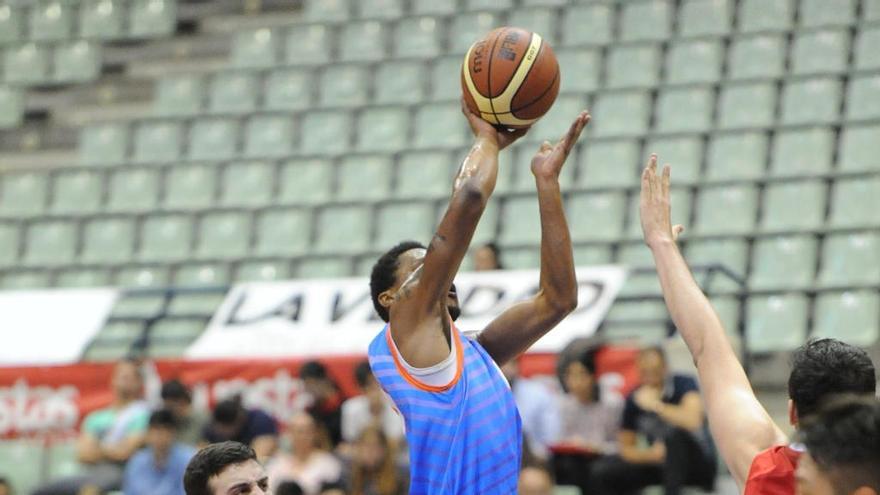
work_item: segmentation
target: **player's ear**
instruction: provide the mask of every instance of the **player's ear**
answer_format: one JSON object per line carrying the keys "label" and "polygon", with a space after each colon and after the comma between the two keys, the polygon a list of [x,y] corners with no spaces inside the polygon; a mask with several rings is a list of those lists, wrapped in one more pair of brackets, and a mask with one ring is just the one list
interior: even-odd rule
{"label": "player's ear", "polygon": [[390,307],[394,300],[394,292],[390,289],[379,294],[378,300],[381,305],[386,308]]}
{"label": "player's ear", "polygon": [[788,399],[788,407],[789,421],[792,426],[796,427],[798,424],[798,417],[797,408],[792,399]]}

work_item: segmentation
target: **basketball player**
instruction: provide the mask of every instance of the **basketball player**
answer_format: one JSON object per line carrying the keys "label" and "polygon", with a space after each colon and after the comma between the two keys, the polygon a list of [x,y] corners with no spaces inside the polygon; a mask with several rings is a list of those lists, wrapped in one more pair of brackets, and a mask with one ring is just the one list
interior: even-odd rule
{"label": "basketball player", "polygon": [[[789,440],[758,401],[717,316],[711,305],[696,283],[676,243],[683,226],[671,224],[669,191],[670,171],[668,166],[658,176],[656,155],[652,155],[642,176],[640,210],[644,239],[652,251],[666,304],[673,320],[693,357],[699,376],[713,437],[731,473],[746,495],[795,494],[795,472],[801,449],[789,445]],[[833,339],[823,339],[807,343],[795,352],[789,379],[789,420],[797,428],[800,419],[815,413],[827,398],[836,393],[874,394],[876,386],[875,368],[865,351]]]}
{"label": "basketball player", "polygon": [[268,479],[262,466],[258,463],[255,451],[247,445],[232,441],[212,444],[199,451],[189,462],[182,481],[186,495],[266,495],[270,493]]}
{"label": "basketball player", "polygon": [[558,178],[565,159],[590,118],[586,111],[580,114],[557,145],[543,144],[530,165],[535,177],[542,228],[540,289],[533,298],[513,306],[488,325],[476,339],[464,336],[452,323],[460,312],[452,283],[495,184],[499,152],[525,132],[497,130],[462,106],[476,140],[456,175],[449,206],[428,248],[413,242],[404,242],[385,253],[373,268],[370,285],[375,310],[388,324],[370,345],[369,356],[373,372],[404,418],[410,453],[412,494],[479,495],[516,493],[522,443],[521,423],[510,390],[498,366],[525,351],[577,306],[577,290],[570,239],[564,213]]}

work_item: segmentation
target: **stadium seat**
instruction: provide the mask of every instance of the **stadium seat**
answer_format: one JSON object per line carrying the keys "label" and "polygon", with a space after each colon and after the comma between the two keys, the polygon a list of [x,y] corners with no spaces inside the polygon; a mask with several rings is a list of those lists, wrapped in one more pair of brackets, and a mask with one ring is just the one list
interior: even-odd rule
{"label": "stadium seat", "polygon": [[843,287],[864,284],[877,285],[880,281],[880,236],[875,232],[861,232],[863,233],[829,235],[824,240],[820,271],[817,281],[821,287]]}
{"label": "stadium seat", "polygon": [[42,2],[34,3],[29,10],[29,38],[34,41],[56,41],[70,39],[72,32],[72,23],[71,3],[53,0]]}
{"label": "stadium seat", "polygon": [[[507,198],[503,201],[499,240],[503,246],[513,245],[533,245],[539,243],[541,232],[538,205],[536,196],[522,196]],[[572,201],[568,201],[570,209]]]}
{"label": "stadium seat", "polygon": [[80,214],[97,212],[101,204],[103,189],[103,179],[100,173],[89,171],[81,170],[77,171],[62,173],[55,176],[53,183],[53,191],[50,210],[59,214]]}
{"label": "stadium seat", "polygon": [[[664,321],[669,317],[665,305],[659,301],[642,301],[616,300],[612,305],[606,317],[606,322],[610,322],[615,324],[620,321],[644,320],[655,321]],[[576,495],[581,493],[579,488],[575,487],[576,492],[572,492]],[[632,247],[637,248],[636,246],[625,246],[625,249]],[[632,266],[638,266],[630,264]]]}
{"label": "stadium seat", "polygon": [[[686,248],[687,259],[692,266],[708,265],[721,265],[743,279],[746,278],[749,256],[749,245],[745,239],[735,237],[729,238],[702,240],[693,240],[688,242]],[[718,292],[738,291],[742,287],[729,277],[715,274],[710,290]]]}
{"label": "stadium seat", "polygon": [[699,87],[686,89],[669,89],[664,91],[659,95],[657,103],[657,116],[656,129],[663,132],[699,132],[707,130],[711,127],[714,104],[714,96],[711,89]]}
{"label": "stadium seat", "polygon": [[679,32],[682,37],[723,36],[729,32],[733,13],[731,0],[688,0],[682,4],[679,16]]}
{"label": "stadium seat", "polygon": [[[678,224],[689,227],[691,211],[692,196],[689,190],[681,188],[673,188],[670,193],[671,208],[673,225]],[[626,234],[629,239],[642,239],[642,233],[639,210],[639,194],[630,194],[627,218],[627,227]]]}
{"label": "stadium seat", "polygon": [[309,71],[301,69],[278,69],[270,72],[267,78],[264,99],[264,109],[272,111],[286,111],[306,109],[312,105],[314,78]]}
{"label": "stadium seat", "polygon": [[210,82],[209,97],[209,110],[218,113],[244,113],[253,111],[257,107],[258,83],[255,73],[240,71],[231,71],[229,72],[221,72],[215,75]]}
{"label": "stadium seat", "polygon": [[[657,153],[659,162],[663,164],[670,164],[674,173],[674,181],[677,185],[696,183],[700,180],[703,152],[703,141],[699,137],[691,136],[675,136],[677,137],[654,138],[648,141],[645,147],[647,153]],[[631,180],[628,185],[634,185],[636,180]]]}
{"label": "stadium seat", "polygon": [[190,160],[222,160],[230,158],[237,154],[239,126],[238,121],[228,118],[202,118],[193,122],[190,130],[188,156]]}
{"label": "stadium seat", "polygon": [[468,10],[491,10],[495,9],[500,10],[506,10],[513,6],[513,0],[465,0],[465,5]]}
{"label": "stadium seat", "polygon": [[456,0],[411,0],[410,5],[414,14],[451,14],[456,13],[458,1]]}
{"label": "stadium seat", "polygon": [[291,154],[294,126],[291,119],[282,115],[260,115],[248,119],[245,129],[244,142],[244,156],[249,157],[279,157]]}
{"label": "stadium seat", "polygon": [[739,5],[739,29],[743,32],[778,31],[786,31],[792,28],[794,13],[793,0],[742,0]]}
{"label": "stadium seat", "polygon": [[79,35],[84,38],[106,40],[117,39],[123,36],[123,4],[115,0],[83,0],[79,5]]}
{"label": "stadium seat", "polygon": [[809,128],[811,129],[782,130],[777,133],[772,146],[771,174],[775,176],[796,176],[825,174],[829,172],[831,168],[835,136],[833,130],[821,127]]}
{"label": "stadium seat", "polygon": [[341,29],[340,35],[339,58],[343,61],[373,61],[380,60],[386,57],[386,35],[384,25],[376,20],[345,24]]}
{"label": "stadium seat", "polygon": [[835,79],[825,78],[815,78],[807,80],[799,80],[786,83],[783,90],[782,117],[782,124],[808,124],[832,122],[837,121],[842,96],[841,83]]}
{"label": "stadium seat", "polygon": [[[462,117],[460,103],[450,103],[427,104],[419,108],[415,117],[415,138],[412,144],[416,147],[432,148],[445,147],[453,148],[466,145],[469,139],[468,130]],[[406,137],[404,126],[401,130],[401,139]]]}
{"label": "stadium seat", "polygon": [[[641,160],[638,142],[634,140],[622,139],[620,140],[602,140],[593,142],[581,149],[577,185],[581,187],[626,186],[631,186],[638,183],[637,165]],[[573,164],[569,163],[569,167]]]}
{"label": "stadium seat", "polygon": [[818,229],[823,227],[826,207],[827,188],[822,180],[797,180],[783,183],[772,183],[766,186],[764,191],[763,214],[761,225],[762,230],[769,231],[806,231]]}
{"label": "stadium seat", "polygon": [[148,121],[137,126],[134,139],[133,161],[139,163],[161,163],[175,161],[180,158],[181,138],[183,133],[180,123],[175,121]]}
{"label": "stadium seat", "polygon": [[800,0],[799,21],[800,27],[810,28],[833,25],[847,26],[855,22],[855,13],[857,0]]}
{"label": "stadium seat", "polygon": [[561,21],[562,39],[563,45],[603,45],[611,42],[614,23],[614,6],[603,4],[593,5],[573,5],[564,10]]}
{"label": "stadium seat", "polygon": [[[565,205],[570,218],[575,218],[589,211],[589,216],[585,221],[575,222],[570,225],[572,241],[579,242],[605,240],[616,240],[622,237],[626,205],[625,195],[618,192],[599,192],[595,193],[580,193],[570,195]],[[533,205],[537,220],[537,205]]]}
{"label": "stadium seat", "polygon": [[584,266],[601,265],[610,263],[612,258],[610,248],[605,246],[595,245],[575,245],[573,248],[574,261],[576,266]]}
{"label": "stadium seat", "polygon": [[524,269],[536,269],[540,267],[540,249],[536,245],[523,248],[511,248],[505,249],[503,260],[504,268],[513,270]]}
{"label": "stadium seat", "polygon": [[759,79],[778,78],[785,72],[786,51],[786,41],[782,35],[772,34],[738,37],[732,41],[729,53],[728,70],[728,78],[732,80]]}
{"label": "stadium seat", "polygon": [[[630,267],[651,267],[653,264],[653,258],[650,249],[642,242],[621,244],[617,252],[617,263],[626,265]],[[665,314],[665,305],[662,310]],[[635,315],[630,316],[635,318]]]}
{"label": "stadium seat", "polygon": [[641,135],[647,131],[651,100],[649,93],[634,91],[630,92],[604,93],[599,95],[593,105],[593,112],[594,120],[591,127],[595,136],[610,136],[614,135],[625,136]]}
{"label": "stadium seat", "polygon": [[726,85],[722,89],[719,106],[719,127],[725,129],[768,127],[772,125],[775,119],[776,97],[776,87],[774,83],[757,83]]}
{"label": "stadium seat", "polygon": [[658,84],[661,61],[661,50],[658,44],[630,44],[610,48],[606,64],[606,87],[611,88],[623,88],[634,87],[641,88],[652,87]]}
{"label": "stadium seat", "polygon": [[793,350],[803,344],[807,336],[808,302],[806,296],[799,294],[784,294],[786,295],[753,296],[748,299],[747,306],[748,320],[746,326],[746,334],[751,353],[763,353]]}
{"label": "stadium seat", "polygon": [[[437,151],[427,151],[423,152],[407,152],[399,157],[397,167],[397,178],[394,196],[400,198],[428,198],[448,196],[452,186],[453,170],[453,160],[449,153]],[[496,192],[498,187],[496,182]]]}
{"label": "stadium seat", "polygon": [[43,441],[34,439],[15,439],[0,442],[0,465],[7,466],[14,466],[16,469],[9,469],[7,475],[11,485],[23,493],[28,493],[29,489],[34,489],[43,481],[41,468],[43,456]]}
{"label": "stadium seat", "polygon": [[880,175],[871,177],[852,179],[841,179],[835,182],[832,189],[832,200],[830,215],[830,225],[838,227],[856,227],[870,225],[878,225],[880,218],[876,213],[880,208]]}
{"label": "stadium seat", "polygon": [[6,4],[0,5],[0,44],[5,45],[14,43],[22,39],[23,33],[22,33],[25,22],[23,22],[24,14],[25,10],[15,5]]}
{"label": "stadium seat", "polygon": [[557,28],[557,21],[556,10],[544,7],[534,7],[532,8],[519,8],[512,11],[508,18],[508,25],[522,28],[538,34],[547,42],[552,46],[556,45],[557,38],[556,34]]}
{"label": "stadium seat", "polygon": [[289,262],[283,261],[253,261],[241,263],[236,272],[235,280],[244,282],[253,281],[269,281],[284,280],[290,278],[292,274]]}
{"label": "stadium seat", "polygon": [[701,234],[743,234],[751,232],[754,228],[758,204],[758,192],[756,187],[749,185],[728,185],[730,186],[707,187],[703,188],[697,193],[696,212],[694,231]]}
{"label": "stadium seat", "polygon": [[171,116],[190,115],[199,113],[203,105],[204,93],[204,85],[201,77],[189,74],[176,75],[163,77],[159,80],[153,104],[154,113],[160,116]]}
{"label": "stadium seat", "polygon": [[127,153],[129,138],[128,128],[124,125],[109,123],[84,127],[80,132],[78,143],[78,160],[80,164],[89,165],[104,165],[117,164],[124,161]]}
{"label": "stadium seat", "polygon": [[[666,81],[673,84],[700,83],[713,83],[720,79],[724,53],[722,44],[717,41],[696,40],[698,41],[679,42],[672,45],[667,55],[666,62]],[[700,4],[712,4],[715,0],[700,0]]]}
{"label": "stadium seat", "polygon": [[356,64],[330,65],[321,75],[320,86],[321,90],[320,105],[328,107],[352,107],[364,105],[368,99],[370,73],[367,66]]}
{"label": "stadium seat", "polygon": [[351,16],[349,0],[326,0],[322,1],[314,1],[304,2],[305,8],[305,16],[308,21],[319,21],[323,22],[332,21],[342,21],[346,20]]}
{"label": "stadium seat", "polygon": [[414,239],[426,243],[430,241],[436,222],[433,205],[429,202],[413,202],[405,203],[391,202],[383,205],[378,209],[376,220],[376,236],[372,246],[379,250],[383,250],[403,240]]}
{"label": "stadium seat", "polygon": [[94,80],[99,76],[101,68],[101,54],[100,47],[83,40],[79,40],[57,46],[53,53],[53,81],[60,83],[80,83]]}
{"label": "stadium seat", "polygon": [[84,226],[83,230],[82,249],[79,261],[86,264],[105,265],[130,262],[134,250],[135,234],[135,226],[132,219],[121,217],[89,220]]}
{"label": "stadium seat", "polygon": [[345,153],[349,148],[351,125],[351,115],[338,112],[313,112],[306,114],[301,125],[301,140],[300,151],[306,154],[324,155]]}
{"label": "stadium seat", "polygon": [[[231,64],[236,67],[245,68],[262,68],[275,66],[278,59],[277,52],[277,39],[278,35],[268,28],[261,28],[239,32],[235,35],[231,52]],[[315,56],[308,53],[308,48],[296,46],[297,55],[302,52],[304,57]],[[288,50],[288,61],[292,56]],[[290,49],[290,42],[288,38],[288,49]]]}
{"label": "stadium seat", "polygon": [[395,55],[404,58],[426,58],[434,56],[441,52],[441,44],[440,35],[443,26],[435,17],[412,17],[403,19],[397,23],[394,38]]}
{"label": "stadium seat", "polygon": [[136,38],[151,38],[172,34],[176,28],[177,20],[176,0],[133,0],[129,9],[129,36]]}
{"label": "stadium seat", "polygon": [[755,240],[754,251],[752,258],[752,270],[748,281],[750,289],[757,290],[777,290],[806,288],[811,286],[813,280],[817,257],[818,243],[813,236],[784,236]]}
{"label": "stadium seat", "polygon": [[333,32],[330,27],[322,24],[292,26],[288,28],[285,40],[285,63],[292,65],[306,65],[323,64],[330,60],[332,51],[335,46]]}
{"label": "stadium seat", "polygon": [[24,110],[24,97],[23,92],[19,89],[6,86],[0,86],[0,129],[8,129],[18,127],[22,122]]}
{"label": "stadium seat", "polygon": [[648,40],[661,41],[670,37],[672,24],[673,8],[666,0],[629,1],[623,4],[620,26],[620,40],[625,41],[635,41]]}
{"label": "stadium seat", "polygon": [[116,212],[145,212],[153,210],[158,203],[159,185],[159,175],[157,170],[142,168],[132,168],[118,171],[111,176],[109,184],[109,194],[107,204],[107,209]]}
{"label": "stadium seat", "polygon": [[0,196],[0,216],[7,217],[26,217],[38,215],[45,211],[46,196],[48,188],[47,179],[44,174],[33,172],[21,172],[19,173],[4,173],[2,179],[2,188]]}
{"label": "stadium seat", "polygon": [[257,219],[255,247],[253,253],[259,256],[274,257],[274,256],[287,257],[306,253],[309,247],[312,222],[312,218],[309,211],[305,209],[289,209],[268,210],[260,214]]}
{"label": "stadium seat", "polygon": [[876,46],[880,45],[880,25],[873,27],[865,27],[859,30],[855,43],[854,68],[857,70],[873,70],[880,69],[880,52],[876,51]]}
{"label": "stadium seat", "polygon": [[193,231],[192,221],[188,216],[180,215],[164,215],[160,216],[152,216],[144,220],[141,229],[139,256],[143,261],[160,261],[164,262],[187,259],[190,253]]}
{"label": "stadium seat", "polygon": [[51,286],[48,272],[36,270],[18,270],[20,271],[8,272],[3,274],[0,280],[0,287],[11,290],[35,289],[40,288],[47,288]]}
{"label": "stadium seat", "polygon": [[849,45],[849,33],[843,30],[832,30],[816,31],[805,33],[799,33],[794,40],[792,55],[792,73],[797,75],[822,73],[843,72],[847,69],[850,50]]}
{"label": "stadium seat", "polygon": [[[179,266],[174,275],[174,282],[176,285],[193,287],[194,286],[212,286],[225,285],[229,283],[229,270],[227,266],[222,264],[208,263],[198,263]],[[172,305],[178,302],[179,295],[173,300]],[[216,298],[218,293],[211,293],[210,297]]]}
{"label": "stadium seat", "polygon": [[391,157],[387,155],[351,155],[343,158],[339,164],[337,194],[337,198],[342,201],[365,200],[381,200],[390,196],[393,166]]}
{"label": "stadium seat", "polygon": [[33,85],[48,82],[49,60],[48,52],[46,47],[31,42],[20,45],[5,48],[3,73],[5,82],[12,84]]}
{"label": "stadium seat", "polygon": [[324,254],[331,253],[356,253],[365,251],[369,247],[370,241],[372,211],[368,208],[364,208],[361,204],[356,206],[329,206],[320,211],[317,218],[316,237],[311,252]]}
{"label": "stadium seat", "polygon": [[587,108],[586,95],[574,94],[564,94],[558,96],[554,105],[534,126],[522,141],[535,143],[533,151],[537,149],[539,143],[545,140],[556,142],[567,132],[578,112]]}
{"label": "stadium seat", "polygon": [[599,80],[602,64],[601,52],[594,49],[572,48],[563,48],[555,51],[555,53],[560,67],[566,68],[561,73],[561,86],[569,91],[589,93],[598,89],[600,85]]}
{"label": "stadium seat", "polygon": [[[500,226],[500,214],[499,201],[488,203],[481,217],[471,242],[471,245],[477,245],[498,240],[498,233]],[[439,219],[447,210],[447,205],[442,203],[435,218]]]}
{"label": "stadium seat", "polygon": [[194,210],[207,208],[213,205],[217,181],[216,176],[216,167],[209,165],[187,165],[189,166],[173,167],[168,170],[165,181],[164,198],[164,206],[171,209]]}
{"label": "stadium seat", "polygon": [[320,258],[308,258],[300,262],[297,267],[296,273],[299,278],[329,278],[342,277],[351,275],[351,264],[349,259],[342,258],[318,257]]}
{"label": "stadium seat", "polygon": [[[157,345],[161,345],[164,349],[168,349],[162,344],[174,343],[178,343],[180,351],[176,356],[182,356],[188,345],[194,341],[205,329],[206,325],[204,320],[200,319],[166,318],[158,321],[150,330],[151,340],[150,350],[148,351],[151,356],[157,355],[149,351],[154,351]],[[164,357],[169,357],[169,354],[164,351],[160,354]]]}
{"label": "stadium seat", "polygon": [[729,133],[713,135],[710,139],[705,176],[707,180],[714,181],[758,179],[764,175],[767,161],[767,135],[762,132],[745,132],[741,133]]}
{"label": "stadium seat", "polygon": [[499,25],[498,17],[491,12],[466,12],[453,17],[450,24],[448,40],[450,45],[449,48],[452,53],[464,55],[471,45]]}
{"label": "stadium seat", "polygon": [[370,18],[393,19],[402,17],[405,9],[403,0],[362,0],[357,3],[358,7],[358,15],[362,18]]}
{"label": "stadium seat", "polygon": [[167,268],[155,266],[132,266],[130,265],[117,271],[115,279],[116,285],[126,288],[148,288],[164,286],[170,283],[170,276]]}
{"label": "stadium seat", "polygon": [[848,126],[843,129],[839,143],[838,161],[840,170],[846,172],[880,170],[880,159],[876,152],[876,145],[880,140],[880,125],[866,125],[864,126]]}
{"label": "stadium seat", "polygon": [[283,164],[280,174],[279,189],[277,200],[280,204],[307,203],[317,203],[328,200],[331,195],[334,169],[328,161],[321,159],[309,159],[305,160],[292,160]]}
{"label": "stadium seat", "polygon": [[19,226],[16,223],[4,222],[0,224],[0,266],[6,267],[14,265],[18,258],[21,235]]}
{"label": "stadium seat", "polygon": [[389,61],[380,65],[375,74],[375,102],[382,104],[393,104],[416,103],[426,99],[425,89],[426,81],[426,68],[424,63],[409,61]]}
{"label": "stadium seat", "polygon": [[861,18],[867,21],[875,21],[880,20],[880,4],[875,0],[863,0],[862,5]]}
{"label": "stadium seat", "polygon": [[65,270],[58,272],[53,285],[56,287],[67,288],[75,288],[110,287],[110,276],[109,271],[100,268],[94,269],[79,269],[75,268]]}
{"label": "stadium seat", "polygon": [[47,266],[55,266],[69,263],[73,261],[76,249],[76,229],[74,223],[58,220],[49,220],[30,224],[27,230],[23,261],[25,265],[42,267]]}
{"label": "stadium seat", "polygon": [[[360,151],[372,152],[377,151],[398,151],[409,145],[408,132],[410,125],[410,115],[406,107],[381,107],[364,110],[358,117],[358,136],[356,148]],[[435,131],[441,136],[444,128],[442,121],[437,121]]]}
{"label": "stadium seat", "polygon": [[850,79],[847,97],[847,118],[851,120],[876,120],[880,115],[880,76],[861,76]]}
{"label": "stadium seat", "polygon": [[460,85],[462,65],[462,57],[458,55],[436,58],[431,67],[430,85],[431,83],[431,99],[436,100],[459,100],[461,97],[461,85]]}
{"label": "stadium seat", "polygon": [[814,318],[813,337],[818,338],[835,338],[856,346],[869,347],[875,344],[880,336],[880,320],[877,315],[880,314],[880,300],[876,292],[869,291],[852,291],[824,293],[817,296],[814,308]]}
{"label": "stadium seat", "polygon": [[258,207],[267,205],[271,203],[275,181],[275,166],[271,163],[259,161],[255,162],[237,162],[230,165],[226,168],[223,175],[220,199],[221,204],[231,206]]}
{"label": "stadium seat", "polygon": [[228,259],[244,257],[250,246],[250,218],[248,214],[241,212],[218,212],[207,214],[201,218],[199,228],[195,253],[197,257],[204,259]]}

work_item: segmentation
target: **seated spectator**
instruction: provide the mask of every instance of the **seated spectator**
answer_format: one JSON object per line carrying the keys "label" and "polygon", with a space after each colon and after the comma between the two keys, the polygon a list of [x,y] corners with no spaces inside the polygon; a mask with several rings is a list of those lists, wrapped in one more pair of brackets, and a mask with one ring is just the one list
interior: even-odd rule
{"label": "seated spectator", "polygon": [[350,495],[405,495],[408,491],[408,479],[409,475],[407,467],[398,465],[395,450],[381,429],[375,426],[370,426],[363,430],[355,446],[348,475],[348,486]]}
{"label": "seated spectator", "polygon": [[169,409],[154,411],[150,417],[146,438],[147,447],[136,453],[126,465],[123,489],[124,495],[184,495],[182,480],[188,463],[195,453],[195,449],[178,441],[178,427],[175,416]]}
{"label": "seated spectator", "polygon": [[10,482],[5,478],[0,476],[0,495],[13,495],[13,490]]}
{"label": "seated spectator", "polygon": [[187,467],[183,479],[183,484],[186,495],[267,495],[271,493],[268,488],[268,479],[263,468],[259,463],[253,449],[242,443],[229,441],[210,445],[196,453]]}
{"label": "seated spectator", "polygon": [[370,426],[379,426],[391,443],[398,445],[402,441],[404,434],[404,427],[402,418],[394,409],[393,405],[384,393],[373,375],[368,362],[364,360],[355,367],[355,379],[363,394],[346,400],[342,405],[342,436],[345,443],[352,444],[357,441],[363,431]]}
{"label": "seated spectator", "polygon": [[212,421],[206,426],[203,436],[208,443],[217,443],[227,441],[234,441],[250,446],[256,453],[258,460],[262,461],[272,456],[277,449],[278,435],[278,429],[275,419],[264,411],[257,409],[247,409],[242,405],[240,395],[221,401],[214,408]]}
{"label": "seated spectator", "polygon": [[552,495],[554,487],[553,481],[550,474],[546,469],[536,466],[526,466],[521,470],[518,483],[518,495]]}
{"label": "seated spectator", "polygon": [[305,390],[312,396],[313,402],[307,409],[316,420],[327,430],[333,447],[339,445],[342,440],[341,423],[342,413],[341,408],[343,397],[337,385],[330,377],[324,365],[317,361],[310,361],[303,364],[299,373],[299,377],[303,382]]}
{"label": "seated spectator", "polygon": [[164,408],[170,410],[174,415],[179,429],[177,438],[179,442],[194,446],[204,443],[203,433],[209,422],[208,415],[194,410],[192,406],[192,399],[190,390],[183,383],[175,378],[164,383],[161,390],[161,397]]}
{"label": "seated spectator", "polygon": [[525,438],[524,449],[524,456],[536,458],[545,462],[549,456],[549,447],[557,441],[560,425],[559,411],[554,394],[544,385],[535,380],[520,377],[518,360],[514,359],[507,362],[500,368],[509,383],[522,421],[522,428]]}
{"label": "seated spectator", "polygon": [[291,445],[291,454],[281,454],[267,464],[267,470],[273,489],[285,481],[294,481],[298,483],[306,495],[319,495],[322,483],[339,481],[341,474],[341,464],[329,451],[329,443],[326,432],[314,417],[309,413],[304,411],[295,415],[288,425],[288,433]]}
{"label": "seated spectator", "polygon": [[473,253],[474,271],[486,271],[499,270],[503,269],[500,257],[500,250],[497,244],[493,242],[489,242],[478,247]]}
{"label": "seated spectator", "polygon": [[293,481],[285,481],[280,483],[276,489],[273,495],[304,495],[303,491],[299,484]]}
{"label": "seated spectator", "polygon": [[[644,349],[637,358],[641,384],[627,399],[624,408],[622,430],[619,435],[619,455],[601,460],[594,464],[592,472],[593,485],[599,494],[624,494],[634,492],[651,485],[663,485],[667,495],[678,494],[684,486],[698,486],[710,492],[714,484],[717,467],[714,449],[706,427],[703,404],[696,381],[688,376],[668,374],[665,354],[660,347]],[[647,447],[638,447],[638,435],[642,435],[648,443]]]}
{"label": "seated spectator", "polygon": [[79,438],[77,442],[77,458],[84,468],[83,474],[57,480],[34,490],[33,495],[77,495],[85,487],[94,487],[101,491],[119,490],[122,485],[125,463],[142,446],[149,418],[150,410],[143,398],[143,379],[139,363],[133,360],[123,360],[117,363],[112,374],[111,385],[114,396],[111,406],[93,412],[86,417],[82,424]]}

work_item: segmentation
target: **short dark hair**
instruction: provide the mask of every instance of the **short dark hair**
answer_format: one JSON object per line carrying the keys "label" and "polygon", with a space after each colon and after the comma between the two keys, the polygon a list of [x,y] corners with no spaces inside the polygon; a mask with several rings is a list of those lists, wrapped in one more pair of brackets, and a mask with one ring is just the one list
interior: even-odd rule
{"label": "short dark hair", "polygon": [[796,407],[799,418],[804,418],[816,412],[825,398],[835,394],[874,394],[876,387],[876,377],[874,365],[866,352],[859,348],[834,339],[827,338],[809,341],[794,352],[788,384],[789,396]]}
{"label": "short dark hair", "polygon": [[217,403],[213,411],[212,416],[215,422],[224,425],[231,425],[241,418],[244,408],[243,408],[240,395],[238,395],[225,399]]}
{"label": "short dark hair", "polygon": [[249,460],[257,460],[256,454],[252,448],[242,443],[231,441],[227,441],[208,446],[196,453],[187,466],[183,481],[186,495],[212,495],[208,486],[209,479],[218,475],[229,466],[243,463]]}
{"label": "short dark hair", "polygon": [[297,482],[288,480],[280,483],[274,491],[274,495],[303,495],[304,493],[303,489]]}
{"label": "short dark hair", "polygon": [[326,367],[321,362],[312,360],[313,361],[308,361],[302,364],[299,371],[299,379],[311,379],[324,380],[328,379],[328,373]]}
{"label": "short dark hair", "polygon": [[354,374],[356,382],[361,389],[364,389],[373,377],[372,371],[368,361],[364,360],[357,364],[354,370]]}
{"label": "short dark hair", "polygon": [[163,383],[160,396],[162,400],[182,400],[191,403],[192,399],[191,394],[187,386],[177,379],[172,379]]}
{"label": "short dark hair", "polygon": [[396,283],[396,272],[399,267],[399,256],[405,252],[414,249],[426,249],[422,243],[415,241],[403,241],[390,249],[379,258],[373,267],[370,279],[370,286],[372,301],[376,312],[381,317],[383,321],[388,322],[390,318],[388,309],[381,305],[379,301],[379,295],[387,290]]}
{"label": "short dark hair", "polygon": [[177,421],[173,413],[167,409],[160,409],[151,413],[148,424],[150,428],[159,427],[159,428],[176,429],[178,425]]}
{"label": "short dark hair", "polygon": [[586,370],[592,375],[596,375],[596,359],[597,349],[591,347],[575,357],[574,361],[575,361],[583,365]]}
{"label": "short dark hair", "polygon": [[653,345],[643,348],[639,353],[639,357],[642,357],[648,354],[656,354],[661,360],[664,364],[668,362],[667,359],[666,352],[662,346],[658,345]]}
{"label": "short dark hair", "polygon": [[481,248],[485,248],[490,250],[492,252],[495,259],[495,268],[499,270],[504,269],[503,265],[501,261],[501,251],[499,246],[495,241],[491,241],[482,245]]}
{"label": "short dark hair", "polygon": [[835,492],[846,495],[861,487],[869,487],[880,493],[880,410],[880,400],[874,397],[849,395],[834,397],[824,403],[817,413],[805,420],[800,431],[800,436],[810,455],[821,469],[831,477]]}
{"label": "short dark hair", "polygon": [[142,361],[133,357],[127,356],[121,358],[115,363],[115,367],[122,365],[130,365],[134,367],[138,379],[142,382],[145,380],[144,371],[142,365]]}

